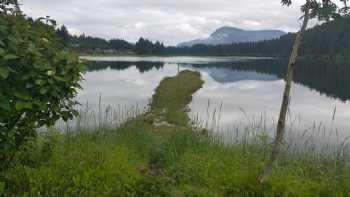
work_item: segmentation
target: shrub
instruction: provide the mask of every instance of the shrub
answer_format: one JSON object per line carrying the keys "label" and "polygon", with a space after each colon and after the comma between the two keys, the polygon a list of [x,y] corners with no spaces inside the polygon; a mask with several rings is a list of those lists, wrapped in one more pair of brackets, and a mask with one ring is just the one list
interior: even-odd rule
{"label": "shrub", "polygon": [[56,35],[55,22],[48,19],[39,19],[34,21],[20,14],[18,8],[10,11],[4,8],[11,6],[12,1],[0,1],[0,158],[2,167],[10,161],[14,154],[23,143],[28,139],[36,135],[36,129],[43,126],[51,126],[60,118],[66,120],[72,118],[75,113],[74,107],[77,103],[74,99],[81,79],[81,74],[83,67],[76,56],[72,55],[70,51],[61,44],[60,38]]}

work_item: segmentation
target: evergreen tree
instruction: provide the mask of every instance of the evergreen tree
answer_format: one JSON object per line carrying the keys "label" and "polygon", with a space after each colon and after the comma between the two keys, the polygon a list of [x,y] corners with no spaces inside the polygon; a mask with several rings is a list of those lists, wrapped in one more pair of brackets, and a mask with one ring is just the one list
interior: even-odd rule
{"label": "evergreen tree", "polygon": [[109,41],[109,48],[116,50],[133,50],[134,46],[130,43],[124,40],[120,39],[113,39]]}
{"label": "evergreen tree", "polygon": [[66,43],[68,43],[70,40],[70,36],[68,31],[66,27],[64,26],[65,25],[61,26],[61,28],[58,28],[57,31],[57,35],[62,38],[62,40]]}

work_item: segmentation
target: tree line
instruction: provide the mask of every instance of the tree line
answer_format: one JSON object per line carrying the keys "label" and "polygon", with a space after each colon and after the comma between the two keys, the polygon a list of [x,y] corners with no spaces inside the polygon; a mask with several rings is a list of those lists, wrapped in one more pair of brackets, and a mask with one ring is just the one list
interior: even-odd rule
{"label": "tree line", "polygon": [[66,45],[79,52],[86,53],[93,53],[99,51],[105,51],[103,52],[109,51],[113,52],[124,53],[128,52],[140,54],[161,54],[165,52],[165,48],[164,44],[159,42],[160,41],[153,42],[147,39],[141,38],[135,43],[131,43],[125,40],[121,39],[113,39],[109,40],[102,38],[90,36],[86,36],[85,34],[79,35],[80,36],[70,34],[65,26],[63,26],[57,29],[57,33],[62,39]]}
{"label": "tree line", "polygon": [[126,51],[130,51],[134,49],[134,45],[122,39],[115,39],[107,40],[103,38],[95,37],[91,36],[87,36],[84,34],[78,36],[76,35],[72,35],[70,34],[65,26],[61,26],[61,27],[57,29],[57,33],[62,39],[66,45],[80,52],[87,52],[85,53],[92,52],[98,50],[111,50]]}
{"label": "tree line", "polygon": [[[94,53],[100,51],[108,51],[118,53],[131,53],[143,55],[218,55],[222,56],[227,55],[239,55],[287,57],[290,53],[292,45],[297,33],[289,33],[277,39],[254,42],[238,43],[223,45],[210,45],[198,44],[191,47],[184,47],[166,46],[162,43],[158,41],[153,42],[144,38],[140,38],[135,44],[122,39],[115,39],[107,40],[103,38],[88,36],[83,34],[78,36],[70,34],[65,26],[63,26],[57,30],[58,35],[72,48],[79,52],[86,53]],[[299,52],[301,56],[326,56],[330,57],[339,56],[350,56],[350,16],[336,20],[330,21],[312,28],[308,29],[305,33],[303,42]]]}

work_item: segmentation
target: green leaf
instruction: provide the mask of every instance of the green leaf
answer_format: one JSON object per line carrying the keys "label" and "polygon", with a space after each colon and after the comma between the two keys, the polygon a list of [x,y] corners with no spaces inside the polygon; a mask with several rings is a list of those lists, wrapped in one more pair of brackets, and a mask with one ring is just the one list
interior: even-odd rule
{"label": "green leaf", "polygon": [[55,79],[61,81],[67,81],[69,80],[65,78],[60,76],[54,76]]}
{"label": "green leaf", "polygon": [[5,193],[5,182],[0,182],[0,193],[1,195],[4,191]]}
{"label": "green leaf", "polygon": [[10,72],[10,69],[7,67],[0,67],[0,77],[4,79],[6,79],[8,76]]}
{"label": "green leaf", "polygon": [[40,94],[45,95],[48,91],[48,89],[46,88],[41,88],[40,90]]}
{"label": "green leaf", "polygon": [[20,101],[21,102],[17,102],[15,106],[16,110],[20,111],[21,110],[25,108],[25,103]]}
{"label": "green leaf", "polygon": [[10,108],[10,106],[8,100],[5,96],[1,95],[0,96],[0,108],[5,110],[9,110]]}
{"label": "green leaf", "polygon": [[31,109],[33,107],[32,103],[19,101],[20,102],[17,102],[15,106],[16,110],[21,111],[19,110],[26,109]]}
{"label": "green leaf", "polygon": [[9,55],[5,55],[4,58],[5,60],[9,60],[18,59],[19,57],[15,55],[11,54],[7,54]]}
{"label": "green leaf", "polygon": [[7,27],[6,26],[0,25],[0,33],[6,34],[7,32],[6,33]]}
{"label": "green leaf", "polygon": [[40,79],[36,79],[38,80],[35,80],[35,84],[40,86],[45,84],[45,81]]}
{"label": "green leaf", "polygon": [[27,93],[18,91],[19,92],[14,92],[13,95],[20,99],[25,100],[31,99],[30,98],[30,97]]}
{"label": "green leaf", "polygon": [[57,24],[57,22],[55,20],[49,19],[49,22],[54,26],[58,25]]}
{"label": "green leaf", "polygon": [[[0,49],[0,55],[4,55],[5,54],[5,50],[1,48]],[[1,42],[1,41],[0,40],[0,42]]]}

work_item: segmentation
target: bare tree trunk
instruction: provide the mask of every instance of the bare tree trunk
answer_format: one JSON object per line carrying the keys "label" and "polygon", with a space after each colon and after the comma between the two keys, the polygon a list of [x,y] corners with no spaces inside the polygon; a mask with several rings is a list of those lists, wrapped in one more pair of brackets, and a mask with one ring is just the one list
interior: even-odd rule
{"label": "bare tree trunk", "polygon": [[259,175],[258,180],[259,183],[263,183],[268,176],[269,176],[272,171],[274,162],[277,158],[280,151],[281,144],[282,144],[285,132],[285,128],[286,116],[289,105],[290,97],[290,93],[293,77],[296,60],[298,56],[298,51],[302,42],[304,34],[305,33],[310,16],[310,9],[306,8],[303,23],[301,29],[298,33],[294,43],[287,70],[286,82],[284,92],[283,99],[278,122],[275,140],[270,157],[263,170],[261,174]]}

